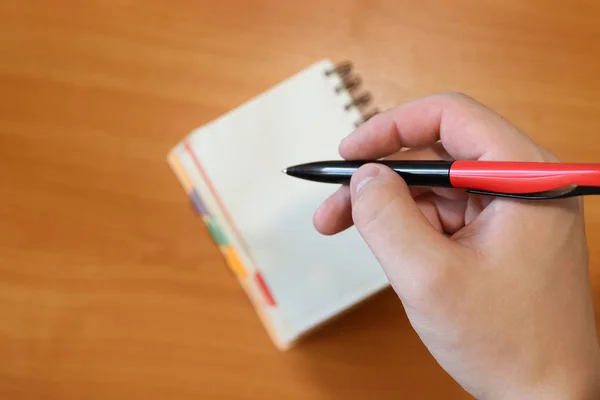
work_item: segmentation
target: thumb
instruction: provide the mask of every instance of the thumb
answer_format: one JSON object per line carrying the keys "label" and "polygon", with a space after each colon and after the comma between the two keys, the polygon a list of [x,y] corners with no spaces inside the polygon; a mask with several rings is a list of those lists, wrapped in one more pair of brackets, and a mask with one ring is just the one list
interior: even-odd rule
{"label": "thumb", "polygon": [[[386,166],[375,164],[367,164],[358,169],[353,175],[350,184],[352,207],[352,218],[357,229],[388,275],[391,280],[406,278],[416,275],[406,270],[412,267],[417,268],[422,267],[424,263],[434,262],[444,253],[443,249],[448,246],[448,239],[430,224],[415,203],[405,182],[400,176]],[[403,276],[406,272],[410,276]]]}

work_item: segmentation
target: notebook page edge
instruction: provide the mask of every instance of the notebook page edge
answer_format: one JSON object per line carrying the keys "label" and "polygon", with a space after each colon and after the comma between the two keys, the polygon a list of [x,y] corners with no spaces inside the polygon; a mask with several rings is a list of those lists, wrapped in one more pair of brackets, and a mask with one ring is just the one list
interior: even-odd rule
{"label": "notebook page edge", "polygon": [[[262,295],[252,280],[253,272],[258,270],[251,259],[242,256],[245,260],[244,265],[249,271],[245,276],[238,274],[232,267],[213,233],[208,226],[209,222],[203,218],[204,223],[209,229],[209,233],[220,250],[225,261],[234,274],[238,282],[246,294],[273,343],[280,350],[284,351],[289,349],[301,333],[291,330],[289,325],[282,321],[277,309],[268,310],[265,304]],[[211,201],[212,194],[205,186],[197,180],[193,183],[189,169],[184,167],[180,159],[182,150],[178,146],[169,152],[167,160],[174,173],[185,191],[195,190],[203,200],[210,217],[221,220],[218,224],[228,237],[230,242],[233,235],[227,223],[223,222],[222,213]],[[233,247],[237,249],[240,255],[245,253],[234,238]]]}

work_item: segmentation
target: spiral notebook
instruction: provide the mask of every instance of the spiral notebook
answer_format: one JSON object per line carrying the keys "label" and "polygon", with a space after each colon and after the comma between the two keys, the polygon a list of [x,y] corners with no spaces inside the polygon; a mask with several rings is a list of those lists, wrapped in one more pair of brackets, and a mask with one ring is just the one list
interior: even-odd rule
{"label": "spiral notebook", "polygon": [[[321,60],[213,121],[196,129],[170,151],[168,161],[241,286],[247,294],[273,342],[281,350],[288,349],[311,330],[388,286],[388,279],[354,227],[336,236],[323,236],[316,231],[312,223],[312,216],[318,205],[336,190],[336,186],[291,178],[281,172],[284,167],[305,162],[340,158],[337,151],[340,140],[375,113],[367,111],[371,96],[361,89],[360,80],[349,63],[335,64],[328,60]],[[210,273],[209,266],[203,265],[204,273]]]}

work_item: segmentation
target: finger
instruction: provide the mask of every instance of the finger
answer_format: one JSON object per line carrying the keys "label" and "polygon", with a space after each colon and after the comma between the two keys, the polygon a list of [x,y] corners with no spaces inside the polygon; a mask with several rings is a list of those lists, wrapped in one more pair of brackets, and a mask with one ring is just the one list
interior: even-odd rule
{"label": "finger", "polygon": [[415,202],[419,208],[427,218],[432,225],[436,227],[441,231],[447,234],[452,235],[465,226],[465,214],[467,207],[467,200],[454,200],[442,197],[430,192],[421,195],[415,198]]}
{"label": "finger", "polygon": [[313,217],[313,224],[319,233],[326,235],[333,235],[343,231],[352,226],[350,192],[348,186],[341,186],[338,190],[325,201],[316,211]]}
{"label": "finger", "polygon": [[437,142],[429,145],[413,148],[404,148],[386,156],[383,156],[383,159],[388,160],[439,160],[452,161],[453,159],[443,146],[441,142]]}
{"label": "finger", "polygon": [[[320,233],[326,235],[333,235],[343,231],[352,226],[350,195],[349,188],[342,186],[317,209],[313,217],[313,224]],[[415,149],[409,149],[390,155],[387,159],[399,160],[403,159],[432,160],[449,160],[451,159],[440,143],[435,143],[434,145]],[[444,188],[419,187],[410,189],[412,196],[415,197],[427,193],[432,192],[440,196],[451,199],[467,199],[467,194],[463,190]]]}
{"label": "finger", "polygon": [[418,196],[414,197],[415,203],[421,212],[433,228],[434,228],[440,232],[443,232],[444,228],[440,219],[438,211],[434,203]]}
{"label": "finger", "polygon": [[[426,216],[431,225],[440,231],[451,234],[464,226],[464,212],[466,207],[468,195],[463,191],[452,189],[438,189],[442,194],[438,194],[430,188],[415,188],[410,190],[411,197],[415,200],[422,213]],[[341,186],[336,192],[326,200],[316,211],[313,217],[313,224],[319,233],[325,235],[334,235],[347,229],[353,225],[349,187]]]}
{"label": "finger", "polygon": [[[437,257],[444,254],[444,247],[448,245],[447,238],[432,226],[414,202],[404,181],[398,175],[388,168],[377,164],[368,164],[358,169],[352,178],[351,183],[352,215],[355,226],[381,264],[388,275],[393,281],[400,280],[406,272],[414,278],[414,274],[403,269],[417,268],[417,266],[434,265],[432,257]],[[432,252],[431,248],[436,248],[437,252]],[[401,263],[397,263],[399,259],[403,259]]]}
{"label": "finger", "polygon": [[339,150],[341,157],[348,159],[374,159],[386,156],[406,147],[418,147],[432,144],[440,140],[447,151],[454,159],[495,159],[533,161],[543,158],[543,151],[525,135],[495,112],[466,96],[459,94],[440,94],[419,99],[393,108],[375,116],[363,124],[341,142]]}

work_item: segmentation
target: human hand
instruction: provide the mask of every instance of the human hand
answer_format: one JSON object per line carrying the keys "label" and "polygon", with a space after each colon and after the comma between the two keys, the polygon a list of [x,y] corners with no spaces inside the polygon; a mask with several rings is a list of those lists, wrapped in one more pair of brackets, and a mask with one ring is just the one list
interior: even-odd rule
{"label": "human hand", "polygon": [[[401,300],[413,327],[440,365],[472,395],[487,399],[565,398],[572,399],[600,398],[600,350],[596,331],[588,268],[588,258],[581,198],[546,201],[526,201],[469,195],[459,189],[437,188],[408,188],[401,177],[385,166],[368,163],[355,173],[349,186],[343,186],[316,211],[313,223],[322,234],[336,234],[354,224],[382,266],[393,288]],[[457,94],[443,94],[416,100],[375,116],[342,141],[339,154],[345,159],[466,159],[516,161],[557,161],[555,156],[535,143],[503,118],[468,97]]]}

